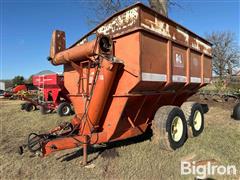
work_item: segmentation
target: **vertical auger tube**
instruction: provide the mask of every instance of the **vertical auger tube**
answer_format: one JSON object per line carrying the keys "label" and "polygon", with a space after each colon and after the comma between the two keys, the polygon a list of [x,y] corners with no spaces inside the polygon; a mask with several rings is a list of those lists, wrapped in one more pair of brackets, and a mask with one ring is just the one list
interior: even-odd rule
{"label": "vertical auger tube", "polygon": [[[55,54],[50,54],[51,58],[52,64],[57,65],[65,64],[73,62],[79,62],[89,60],[89,58],[99,54],[102,55],[99,59],[100,68],[97,76],[96,77],[96,81],[93,87],[93,92],[90,96],[90,100],[86,110],[87,114],[87,117],[90,122],[91,126],[87,128],[85,125],[81,132],[87,135],[94,129],[96,129],[99,125],[99,121],[101,117],[106,103],[111,89],[112,89],[112,85],[115,78],[118,67],[119,62],[116,62],[109,59],[103,57],[109,57],[112,51],[112,39],[108,36],[103,35],[99,35],[95,40],[61,51]],[[72,104],[75,106],[78,104],[74,103]],[[59,44],[56,40],[55,44]],[[54,45],[54,40],[52,44]],[[53,46],[56,47],[57,45]],[[54,32],[57,33],[59,32]]]}
{"label": "vertical auger tube", "polygon": [[119,63],[112,62],[105,59],[103,59],[101,64],[101,68],[97,79],[96,84],[94,88],[93,94],[88,107],[88,117],[91,122],[91,125],[94,127],[92,128],[97,128],[99,125],[99,121],[103,112],[104,108],[114,81],[119,64]]}

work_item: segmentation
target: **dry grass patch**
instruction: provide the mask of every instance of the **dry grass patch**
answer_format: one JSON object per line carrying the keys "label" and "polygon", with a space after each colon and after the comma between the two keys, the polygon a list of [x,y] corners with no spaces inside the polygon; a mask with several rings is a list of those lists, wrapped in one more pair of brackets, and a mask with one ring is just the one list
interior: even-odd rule
{"label": "dry grass patch", "polygon": [[[203,133],[199,137],[188,139],[184,146],[175,152],[169,152],[161,150],[153,144],[148,136],[144,136],[113,144],[107,148],[92,148],[88,150],[91,152],[89,159],[94,166],[90,166],[90,168],[84,168],[81,166],[82,154],[81,148],[72,149],[55,153],[45,158],[31,157],[29,152],[21,156],[16,153],[16,148],[23,143],[30,132],[44,132],[54,127],[60,122],[70,120],[72,117],[65,117],[61,118],[56,114],[41,115],[39,111],[29,112],[21,111],[20,108],[21,101],[9,101],[1,100],[1,106],[0,112],[1,122],[1,141],[0,149],[1,173],[0,178],[3,179],[94,179],[193,179],[193,176],[180,176],[180,163],[183,159],[199,161],[213,159],[223,165],[232,164],[237,166],[238,171],[240,171],[240,156],[239,152],[240,146],[240,122],[235,121],[230,118],[232,104],[225,105],[214,103],[210,103],[210,110],[205,118],[206,122],[206,127]],[[219,179],[230,178],[228,177],[216,177]],[[237,179],[237,176],[232,178]]]}

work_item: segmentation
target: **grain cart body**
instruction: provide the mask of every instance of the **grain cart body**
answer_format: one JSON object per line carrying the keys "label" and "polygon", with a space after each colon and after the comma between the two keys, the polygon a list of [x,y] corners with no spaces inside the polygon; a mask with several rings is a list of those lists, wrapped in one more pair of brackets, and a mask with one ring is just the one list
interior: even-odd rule
{"label": "grain cart body", "polygon": [[63,98],[68,99],[67,94],[68,96],[68,93],[64,86],[64,78],[62,75],[54,74],[49,74],[47,75],[34,75],[32,79],[33,79],[33,84],[41,90],[43,91],[44,97],[44,101],[49,101],[49,91],[51,94],[51,101],[53,101],[56,105],[60,103],[60,97],[65,97]]}
{"label": "grain cart body", "polygon": [[[64,84],[69,93],[69,96],[73,104],[76,114],[71,123],[75,129],[70,132],[79,129],[73,139],[69,136],[46,142],[43,147],[43,153],[48,154],[58,150],[76,147],[82,143],[85,148],[89,144],[95,144],[125,139],[139,135],[144,133],[151,124],[155,113],[159,107],[166,105],[172,105],[179,106],[191,96],[196,93],[198,89],[210,82],[211,74],[211,44],[191,31],[169,19],[157,13],[151,9],[139,3],[138,3],[117,13],[102,23],[66,50],[65,47],[65,34],[60,31],[56,31],[53,35],[50,59],[53,65],[64,65]],[[95,33],[96,39],[92,41],[88,40]],[[104,44],[107,40],[108,47]]]}

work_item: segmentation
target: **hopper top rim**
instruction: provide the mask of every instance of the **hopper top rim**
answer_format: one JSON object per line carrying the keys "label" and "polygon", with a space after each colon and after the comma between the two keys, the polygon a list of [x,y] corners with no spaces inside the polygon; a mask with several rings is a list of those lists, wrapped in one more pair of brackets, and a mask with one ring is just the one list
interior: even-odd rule
{"label": "hopper top rim", "polygon": [[211,46],[212,46],[212,43],[208,41],[204,38],[200,36],[188,29],[182,25],[169,18],[162,15],[158,12],[151,8],[139,2],[136,3],[121,10],[111,16],[107,18],[102,22],[95,27],[83,36],[68,48],[71,48],[75,46],[84,39],[93,33],[100,27],[113,18],[126,11],[135,7],[145,8],[146,9],[155,13],[162,18],[169,21],[178,26],[184,30],[195,36],[199,39]]}

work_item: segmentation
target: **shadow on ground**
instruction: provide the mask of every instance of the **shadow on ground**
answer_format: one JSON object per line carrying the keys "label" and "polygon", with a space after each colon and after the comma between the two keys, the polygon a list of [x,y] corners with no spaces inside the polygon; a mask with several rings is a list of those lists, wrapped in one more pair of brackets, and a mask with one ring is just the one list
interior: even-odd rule
{"label": "shadow on ground", "polygon": [[[116,149],[117,148],[123,146],[128,146],[128,145],[140,143],[147,140],[150,140],[153,134],[151,129],[148,129],[145,133],[136,137],[130,138],[125,140],[108,143],[104,144],[89,146],[88,149],[88,154],[97,153],[98,153],[97,156],[89,160],[88,163],[90,163],[95,160],[100,156],[107,159],[112,159],[119,156],[119,154]],[[57,158],[57,160],[61,160],[61,162],[68,161],[70,161],[76,158],[83,156],[83,152],[82,149],[80,149],[71,153],[68,153],[64,155]]]}

